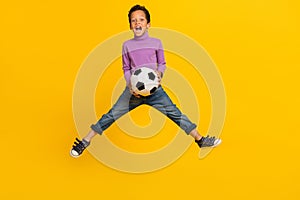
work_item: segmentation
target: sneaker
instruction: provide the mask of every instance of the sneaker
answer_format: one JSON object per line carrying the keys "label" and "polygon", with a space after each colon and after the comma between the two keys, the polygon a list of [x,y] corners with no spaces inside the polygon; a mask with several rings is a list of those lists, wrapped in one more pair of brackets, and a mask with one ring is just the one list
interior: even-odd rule
{"label": "sneaker", "polygon": [[90,142],[86,141],[87,140],[82,140],[82,141],[77,138],[76,137],[76,141],[75,141],[73,146],[70,152],[70,155],[75,158],[80,156],[85,149],[89,146]]}
{"label": "sneaker", "polygon": [[221,139],[218,139],[214,137],[210,137],[209,135],[205,137],[203,137],[199,140],[197,141],[196,139],[195,141],[198,145],[200,148],[207,147],[214,147],[218,146],[221,142]]}

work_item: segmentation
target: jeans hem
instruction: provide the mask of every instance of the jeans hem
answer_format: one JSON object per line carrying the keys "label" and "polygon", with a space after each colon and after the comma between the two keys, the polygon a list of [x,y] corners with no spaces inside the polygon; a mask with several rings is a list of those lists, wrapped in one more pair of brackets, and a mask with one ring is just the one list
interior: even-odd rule
{"label": "jeans hem", "polygon": [[190,127],[185,130],[186,134],[189,135],[191,131],[195,129],[197,127],[196,124],[192,124]]}
{"label": "jeans hem", "polygon": [[100,135],[102,135],[103,129],[102,131],[101,127],[98,126],[100,125],[96,125],[92,124],[90,127],[91,129]]}

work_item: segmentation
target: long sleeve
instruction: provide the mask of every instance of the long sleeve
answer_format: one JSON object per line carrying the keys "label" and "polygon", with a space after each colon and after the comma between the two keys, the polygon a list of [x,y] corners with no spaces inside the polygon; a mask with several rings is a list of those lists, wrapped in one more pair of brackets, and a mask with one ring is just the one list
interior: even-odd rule
{"label": "long sleeve", "polygon": [[130,60],[128,51],[125,44],[123,44],[122,51],[122,61],[124,76],[126,81],[126,85],[128,85],[130,81],[131,71],[130,73],[131,67]]}
{"label": "long sleeve", "polygon": [[157,58],[157,63],[158,65],[157,70],[161,72],[163,73],[161,74],[163,74],[166,68],[166,63],[164,53],[163,47],[161,41],[159,41],[159,47],[157,51],[156,50]]}

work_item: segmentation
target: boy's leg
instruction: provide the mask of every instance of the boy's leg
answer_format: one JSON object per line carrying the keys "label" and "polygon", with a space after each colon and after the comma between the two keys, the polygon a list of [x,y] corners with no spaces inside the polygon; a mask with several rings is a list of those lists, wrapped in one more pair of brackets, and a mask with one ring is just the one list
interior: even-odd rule
{"label": "boy's leg", "polygon": [[92,128],[88,133],[83,139],[84,140],[88,142],[90,142],[92,139],[94,137],[100,133],[95,132]]}
{"label": "boy's leg", "polygon": [[[138,106],[142,104],[142,100],[136,97],[131,94],[128,87],[126,87],[126,88],[121,95],[117,101],[113,106],[108,113],[104,114],[96,124],[91,125],[91,129],[95,132],[101,135],[103,131],[107,129],[109,127],[118,119],[122,116]],[[93,137],[93,133],[89,133],[92,135]]]}
{"label": "boy's leg", "polygon": [[187,133],[185,134],[190,134],[191,132],[195,133],[191,136],[199,137],[198,136],[195,131],[196,127],[196,124],[192,123],[188,118],[186,115],[182,114],[180,110],[177,107],[171,100],[162,87],[159,87],[152,95],[147,98],[146,104],[147,104],[155,108],[161,112],[174,122],[182,129]]}
{"label": "boy's leg", "polygon": [[153,95],[148,98],[147,104],[159,110],[174,122],[189,135],[193,137],[200,148],[203,147],[214,147],[220,144],[221,140],[214,137],[209,137],[211,136],[204,137],[197,131],[196,126],[195,124],[190,121],[186,115],[182,114],[180,110],[177,107],[171,100],[164,90],[160,87]]}
{"label": "boy's leg", "polygon": [[104,130],[105,130],[113,123],[119,118],[131,110],[142,104],[142,102],[139,98],[132,96],[128,88],[126,86],[126,88],[121,95],[117,101],[108,113],[104,114],[99,121],[95,124],[91,125],[91,129],[88,133],[83,139],[82,141],[76,138],[76,142],[74,142],[74,144],[71,150],[71,156],[76,157],[78,157],[90,143],[93,137],[94,138],[97,134],[101,135]]}
{"label": "boy's leg", "polygon": [[199,141],[202,137],[198,131],[196,130],[198,129],[194,129],[188,134],[191,136],[197,141]]}

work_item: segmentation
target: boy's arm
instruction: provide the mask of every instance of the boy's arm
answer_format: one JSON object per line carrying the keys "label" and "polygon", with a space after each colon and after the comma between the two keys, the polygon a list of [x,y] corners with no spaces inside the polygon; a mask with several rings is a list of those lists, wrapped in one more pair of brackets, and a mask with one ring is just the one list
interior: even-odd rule
{"label": "boy's arm", "polygon": [[125,45],[123,43],[122,52],[122,62],[124,75],[126,82],[126,86],[130,89],[130,93],[137,97],[137,98],[141,97],[133,91],[131,85],[130,81],[131,73],[131,64],[128,52]]}
{"label": "boy's arm", "polygon": [[166,68],[166,62],[165,60],[163,47],[161,41],[159,41],[159,47],[156,53],[157,53],[157,61],[158,65],[157,70],[160,74],[160,77],[162,77],[164,72]]}
{"label": "boy's arm", "polygon": [[129,86],[130,82],[131,70],[130,72],[131,68],[129,56],[126,49],[126,47],[123,43],[122,50],[122,66],[124,74],[124,77],[126,81],[126,85]]}

